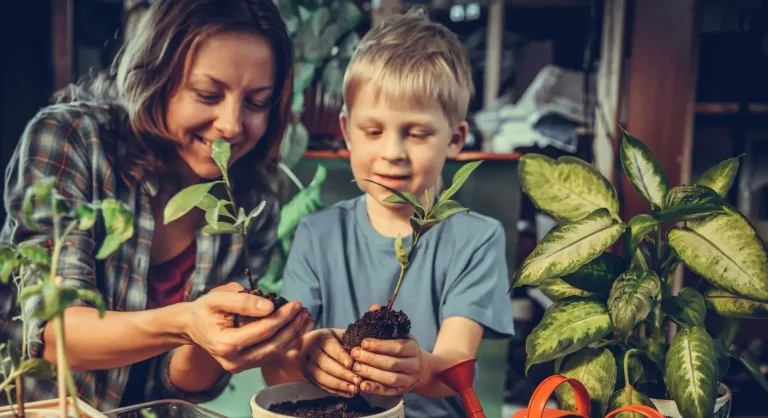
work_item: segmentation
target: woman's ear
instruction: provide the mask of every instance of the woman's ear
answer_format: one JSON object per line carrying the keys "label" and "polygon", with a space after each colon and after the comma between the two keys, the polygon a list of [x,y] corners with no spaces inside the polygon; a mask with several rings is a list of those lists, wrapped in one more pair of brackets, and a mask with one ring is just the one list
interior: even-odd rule
{"label": "woman's ear", "polygon": [[469,127],[467,121],[463,121],[458,124],[456,129],[453,133],[449,144],[449,148],[448,157],[453,157],[457,156],[462,149],[466,141],[468,133]]}

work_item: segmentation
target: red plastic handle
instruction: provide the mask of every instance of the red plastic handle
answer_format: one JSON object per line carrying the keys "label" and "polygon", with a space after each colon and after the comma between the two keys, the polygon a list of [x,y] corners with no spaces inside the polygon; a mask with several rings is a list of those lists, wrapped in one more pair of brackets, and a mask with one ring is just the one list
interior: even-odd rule
{"label": "red plastic handle", "polygon": [[632,412],[640,414],[648,418],[665,418],[663,414],[652,408],[645,405],[629,405],[610,412],[605,418],[612,418],[623,412]]}
{"label": "red plastic handle", "polygon": [[555,389],[563,383],[568,383],[573,389],[577,412],[570,415],[586,418],[590,418],[590,399],[587,390],[582,383],[577,380],[568,378],[561,375],[554,375],[545,379],[535,390],[528,404],[527,418],[543,418],[545,406]]}

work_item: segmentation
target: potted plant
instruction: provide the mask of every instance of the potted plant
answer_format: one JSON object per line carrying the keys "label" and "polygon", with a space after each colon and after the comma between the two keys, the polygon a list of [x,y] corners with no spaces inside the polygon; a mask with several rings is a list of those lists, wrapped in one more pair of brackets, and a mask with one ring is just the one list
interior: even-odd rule
{"label": "potted plant", "polygon": [[[68,235],[76,228],[82,231],[91,230],[100,214],[107,234],[96,256],[97,259],[103,260],[113,253],[133,235],[133,214],[115,199],[109,199],[92,203],[84,202],[74,202],[61,196],[54,187],[55,179],[49,177],[40,180],[26,190],[22,206],[23,216],[22,222],[32,229],[41,230],[40,226],[33,216],[35,206],[42,206],[51,213],[53,230],[50,250],[38,244],[26,243],[18,245],[4,244],[0,249],[0,281],[5,285],[17,285],[19,304],[32,296],[41,297],[40,307],[30,317],[53,322],[56,335],[57,366],[55,370],[47,360],[27,357],[27,313],[22,309],[20,315],[14,319],[22,322],[23,337],[21,342],[11,341],[0,344],[1,372],[0,391],[5,393],[9,406],[0,410],[0,416],[55,416],[68,417],[70,412],[79,418],[84,415],[92,418],[104,416],[78,398],[64,345],[63,311],[77,301],[93,302],[102,317],[106,309],[99,293],[63,284],[56,273],[60,255]],[[23,378],[49,379],[57,375],[59,402],[44,401],[24,404]],[[16,404],[12,401],[14,389],[16,394]]]}
{"label": "potted plant", "polygon": [[[655,155],[638,139],[625,132],[620,147],[621,167],[636,191],[650,203],[650,212],[622,221],[615,187],[591,165],[572,156],[553,159],[532,153],[522,157],[518,171],[523,189],[537,207],[559,222],[522,263],[511,286],[535,286],[555,301],[526,340],[526,373],[532,365],[554,361],[555,373],[579,379],[588,389],[596,415],[630,404],[642,404],[656,408],[667,416],[690,418],[728,415],[731,392],[721,382],[732,358],[742,363],[768,392],[768,384],[753,363],[729,352],[741,318],[765,318],[768,311],[768,254],[748,219],[723,200],[739,167],[738,157],[726,160],[708,170],[695,184],[671,186]],[[702,293],[697,287],[686,287],[674,296],[670,289],[679,265],[687,266],[714,287]],[[709,312],[727,318],[718,334],[709,333],[704,326]],[[572,395],[563,389],[555,392],[562,408],[573,408]],[[675,322],[680,329],[674,337],[667,338],[667,325]],[[623,257],[607,251],[620,241]]]}

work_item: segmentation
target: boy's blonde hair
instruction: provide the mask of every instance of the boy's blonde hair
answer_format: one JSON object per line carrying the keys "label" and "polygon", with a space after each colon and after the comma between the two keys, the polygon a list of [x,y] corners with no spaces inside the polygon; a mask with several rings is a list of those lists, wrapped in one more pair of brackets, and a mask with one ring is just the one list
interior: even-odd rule
{"label": "boy's blonde hair", "polygon": [[475,92],[467,52],[455,34],[441,24],[430,21],[422,10],[418,9],[389,18],[369,31],[361,40],[347,67],[344,78],[343,93],[345,102],[344,111],[351,111],[356,95],[365,87],[373,87],[377,100],[383,93],[388,100],[405,101],[419,105],[427,105],[429,101],[437,101],[450,121],[456,124],[466,119],[469,103]]}

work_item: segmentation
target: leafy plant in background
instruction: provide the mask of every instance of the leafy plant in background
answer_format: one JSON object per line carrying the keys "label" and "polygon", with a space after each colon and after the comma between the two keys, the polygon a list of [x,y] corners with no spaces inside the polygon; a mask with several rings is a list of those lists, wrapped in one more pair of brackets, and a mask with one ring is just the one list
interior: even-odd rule
{"label": "leafy plant in background", "polygon": [[309,134],[306,128],[301,122],[301,117],[304,110],[304,95],[306,90],[321,80],[325,93],[333,97],[341,95],[344,71],[360,39],[354,30],[362,18],[362,12],[354,2],[349,0],[328,0],[324,1],[304,0],[275,0],[293,42],[294,52],[293,118],[286,131],[281,150],[283,162],[292,169],[303,156],[309,142]]}
{"label": "leafy plant in background", "polygon": [[[752,224],[724,200],[739,167],[739,157],[728,159],[708,170],[695,184],[672,187],[656,157],[640,140],[625,132],[621,143],[620,156],[622,168],[632,185],[650,204],[650,213],[637,215],[625,223],[620,217],[616,190],[592,165],[573,157],[550,158],[532,153],[523,157],[519,167],[522,188],[538,208],[560,222],[539,243],[515,275],[512,287],[535,286],[555,301],[526,340],[526,373],[533,364],[555,361],[555,372],[579,379],[587,387],[598,415],[632,403],[654,406],[649,398],[673,398],[683,418],[708,417],[713,413],[719,385],[733,358],[741,362],[768,392],[768,384],[755,364],[728,351],[737,333],[740,318],[768,318],[768,255]],[[685,265],[715,286],[703,294],[689,286],[673,296],[671,287],[678,265]],[[715,337],[704,328],[708,311],[727,318],[723,327]],[[573,408],[572,395],[565,390],[555,392],[563,408]],[[626,258],[606,251],[621,239]],[[665,335],[670,320],[679,326],[679,331],[670,341]]]}
{"label": "leafy plant in background", "polygon": [[[25,243],[18,245],[4,244],[0,249],[0,281],[6,286],[13,277],[18,292],[20,305],[31,296],[39,296],[41,300],[38,309],[31,313],[31,317],[53,322],[56,338],[56,351],[57,365],[55,373],[51,364],[43,359],[27,358],[27,319],[24,311],[14,319],[22,322],[23,333],[22,342],[10,341],[0,345],[0,354],[3,358],[0,367],[3,377],[0,388],[5,393],[10,405],[12,390],[16,388],[18,413],[23,417],[23,377],[31,377],[47,379],[57,374],[61,416],[68,418],[66,396],[77,397],[77,392],[68,362],[64,344],[65,338],[62,316],[65,309],[78,301],[92,301],[102,317],[106,309],[99,293],[64,284],[56,274],[60,255],[70,233],[76,228],[82,231],[90,230],[95,224],[100,213],[107,234],[96,256],[97,259],[103,260],[116,251],[122,244],[133,236],[133,214],[116,200],[111,199],[90,203],[69,201],[58,193],[54,186],[55,178],[44,178],[26,190],[22,206],[23,222],[32,229],[41,231],[42,227],[33,216],[35,206],[39,205],[50,209],[52,222],[52,252],[39,244]],[[77,417],[81,416],[76,402],[72,404]]]}

